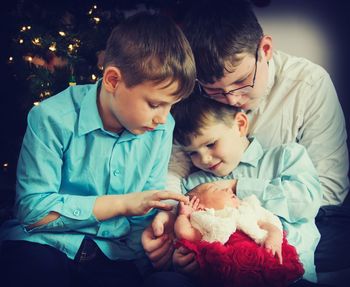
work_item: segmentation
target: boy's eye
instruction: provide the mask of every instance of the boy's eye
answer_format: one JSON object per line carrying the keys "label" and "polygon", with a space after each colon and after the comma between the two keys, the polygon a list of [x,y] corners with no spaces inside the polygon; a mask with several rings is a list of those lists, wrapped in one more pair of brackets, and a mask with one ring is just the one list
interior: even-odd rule
{"label": "boy's eye", "polygon": [[241,80],[237,81],[234,83],[239,85],[242,84],[247,80],[245,79],[243,79]]}
{"label": "boy's eye", "polygon": [[216,141],[212,143],[205,145],[209,148],[213,148],[215,146],[216,142]]}
{"label": "boy's eye", "polygon": [[187,152],[187,155],[191,157],[195,156],[197,153],[196,151],[191,151],[193,152]]}
{"label": "boy's eye", "polygon": [[161,105],[153,103],[149,103],[150,108],[155,109],[159,107]]}

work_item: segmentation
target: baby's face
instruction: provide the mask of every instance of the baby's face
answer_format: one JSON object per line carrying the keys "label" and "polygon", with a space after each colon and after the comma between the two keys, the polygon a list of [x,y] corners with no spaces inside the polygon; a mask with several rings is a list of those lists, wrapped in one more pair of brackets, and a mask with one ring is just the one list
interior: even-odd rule
{"label": "baby's face", "polygon": [[193,194],[198,197],[202,206],[206,208],[213,208],[217,210],[223,209],[226,206],[237,208],[240,203],[240,201],[235,194],[232,189],[228,187],[224,187],[225,185],[214,182],[209,182],[211,183],[206,183],[199,185],[193,190]]}

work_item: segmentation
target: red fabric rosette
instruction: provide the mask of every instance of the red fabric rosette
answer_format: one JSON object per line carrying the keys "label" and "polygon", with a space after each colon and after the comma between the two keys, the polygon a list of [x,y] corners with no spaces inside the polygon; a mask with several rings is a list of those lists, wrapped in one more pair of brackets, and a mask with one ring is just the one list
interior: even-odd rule
{"label": "red fabric rosette", "polygon": [[284,233],[282,248],[282,252],[283,264],[279,264],[278,259],[276,258],[263,247],[254,242],[251,238],[241,231],[236,231],[225,244],[218,242],[211,243],[204,241],[191,242],[186,240],[181,240],[176,243],[176,248],[183,246],[193,251],[200,266],[200,275],[204,286],[243,287],[281,287],[285,286],[301,277],[304,271],[295,248],[288,243]]}

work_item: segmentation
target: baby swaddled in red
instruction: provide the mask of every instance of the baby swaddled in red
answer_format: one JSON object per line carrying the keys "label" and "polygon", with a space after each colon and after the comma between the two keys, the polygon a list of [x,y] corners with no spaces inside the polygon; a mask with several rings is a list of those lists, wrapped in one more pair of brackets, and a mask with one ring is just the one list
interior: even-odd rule
{"label": "baby swaddled in red", "polygon": [[298,258],[298,255],[294,247],[288,244],[284,233],[282,247],[282,252],[283,264],[279,263],[278,259],[262,246],[258,244],[247,235],[241,231],[238,230],[233,233],[225,244],[219,242],[195,241],[192,242],[184,239],[178,241],[176,247],[184,246],[194,252],[200,267],[200,274],[203,285],[207,286],[262,287],[279,287],[286,286],[290,283],[300,278],[304,272],[302,265]]}
{"label": "baby swaddled in red", "polygon": [[190,192],[191,199],[188,204],[179,203],[179,213],[175,223],[174,228],[178,240],[176,247],[184,246],[194,252],[200,267],[200,277],[204,286],[243,287],[284,287],[302,277],[304,270],[295,247],[288,243],[280,219],[270,211],[262,207],[257,197],[253,195],[240,199],[229,189],[214,189],[213,184],[207,183],[198,186]]}

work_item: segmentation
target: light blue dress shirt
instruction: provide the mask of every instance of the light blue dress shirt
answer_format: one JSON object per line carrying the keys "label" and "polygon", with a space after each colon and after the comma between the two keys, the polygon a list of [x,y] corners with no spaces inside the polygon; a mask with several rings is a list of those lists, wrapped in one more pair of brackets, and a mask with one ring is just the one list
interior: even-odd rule
{"label": "light blue dress shirt", "polygon": [[320,238],[320,234],[317,228],[314,220],[321,204],[322,195],[320,182],[316,171],[304,147],[296,143],[286,144],[263,150],[261,145],[256,138],[252,138],[250,144],[246,150],[237,168],[228,175],[224,177],[217,177],[212,174],[201,171],[196,172],[192,174],[183,182],[182,186],[183,192],[187,192],[199,184],[224,179],[237,179],[237,196],[242,199],[252,194],[256,195],[260,201],[263,207],[269,210],[280,218],[284,229],[287,233],[287,239],[290,244],[295,246],[305,270],[304,278],[313,282],[317,282],[316,272],[314,262],[314,253]]}
{"label": "light blue dress shirt", "polygon": [[[70,87],[57,95],[44,101],[38,106],[33,108],[28,115],[28,124],[18,162],[15,209],[17,219],[5,222],[0,233],[0,240],[25,240],[50,245],[65,253],[70,259],[74,258],[85,236],[90,236],[98,245],[106,256],[113,260],[122,259],[146,261],[140,241],[142,231],[148,225],[155,214],[154,210],[147,215],[130,217],[120,216],[101,222],[96,219],[93,213],[93,208],[96,198],[103,195],[123,194],[148,190],[162,190],[165,186],[165,179],[172,146],[172,136],[174,121],[170,113],[165,124],[158,126],[155,130],[139,135],[135,135],[125,130],[119,135],[105,130],[97,109],[97,93],[98,83],[91,85],[83,85]],[[37,222],[53,210],[61,215],[56,221],[27,231],[27,226]]]}

